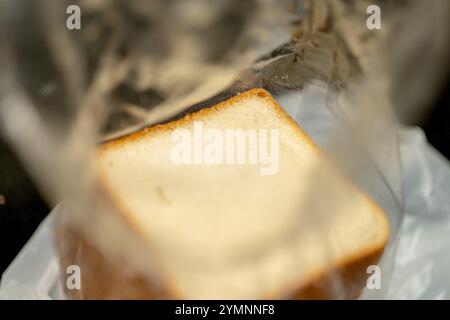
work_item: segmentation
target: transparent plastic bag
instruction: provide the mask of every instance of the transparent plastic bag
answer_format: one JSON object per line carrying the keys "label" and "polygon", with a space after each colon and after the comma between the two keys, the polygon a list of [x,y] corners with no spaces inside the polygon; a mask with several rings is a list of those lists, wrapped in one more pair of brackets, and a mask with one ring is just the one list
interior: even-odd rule
{"label": "transparent plastic bag", "polygon": [[[362,15],[352,4],[333,1],[297,2],[295,14],[312,23],[299,23],[292,39],[285,23],[290,15],[278,2],[259,2],[255,16],[246,20],[243,34],[222,59],[208,60],[204,53],[215,54],[210,42],[206,41],[204,52],[195,46],[205,35],[195,33],[196,28],[205,28],[220,20],[222,12],[235,12],[233,5],[195,3],[208,11],[188,11],[197,16],[201,12],[204,20],[188,19],[188,13],[182,5],[165,6],[163,2],[150,6],[141,1],[127,7],[128,15],[116,21],[117,8],[104,4],[99,7],[82,7],[101,17],[100,24],[87,23],[88,30],[102,30],[102,23],[118,23],[99,58],[93,65],[82,58],[90,39],[79,39],[57,27],[64,20],[42,0],[42,5],[52,17],[44,26],[44,37],[64,81],[55,84],[66,88],[67,113],[57,108],[58,103],[42,108],[42,102],[30,95],[23,77],[24,67],[11,50],[2,50],[2,61],[6,71],[2,78],[2,124],[4,132],[49,200],[62,203],[58,210],[55,226],[60,264],[61,284],[65,282],[67,265],[78,265],[83,273],[82,291],[71,292],[71,298],[172,298],[164,279],[165,270],[160,265],[162,256],[171,254],[152,251],[124,220],[110,197],[99,187],[94,157],[98,143],[171,118],[191,106],[193,111],[215,104],[250,88],[261,87],[269,90],[285,109],[326,153],[339,169],[383,208],[390,222],[390,240],[379,263],[383,284],[381,289],[365,292],[363,297],[387,297],[386,290],[392,290],[390,279],[396,263],[396,247],[404,213],[402,184],[405,180],[400,157],[398,131],[389,94],[391,78],[382,60],[375,64],[373,55],[380,54],[382,46],[374,46],[366,60],[359,57],[358,32],[347,32],[348,23]],[[140,33],[140,28],[126,24],[141,9],[152,17],[162,9],[166,9],[167,20],[158,21],[161,28],[167,27],[167,42],[174,46],[169,54],[151,51],[147,41],[139,47],[139,39],[153,38],[153,33]],[[333,186],[319,168],[311,171],[310,195],[304,209],[314,211],[323,200],[320,193],[333,195]],[[331,270],[330,296],[336,298],[346,297],[340,272]],[[136,108],[137,101],[128,94],[149,87],[152,104],[146,107]],[[2,289],[8,291],[14,288],[14,278],[22,278],[11,272],[2,282]],[[317,228],[327,228],[327,216],[318,209]],[[364,265],[356,285],[361,290],[368,275]],[[134,32],[137,40],[127,48],[126,31]],[[81,58],[80,73],[73,66],[75,57]],[[328,19],[335,19],[335,29],[327,29]],[[168,95],[159,102],[158,93],[165,90]],[[334,255],[330,242],[327,260]],[[196,260],[188,257],[189,263],[195,266]],[[290,291],[281,296],[289,297]],[[313,27],[305,31],[305,25]],[[184,248],[172,248],[181,252]],[[73,55],[64,56],[63,51]]]}

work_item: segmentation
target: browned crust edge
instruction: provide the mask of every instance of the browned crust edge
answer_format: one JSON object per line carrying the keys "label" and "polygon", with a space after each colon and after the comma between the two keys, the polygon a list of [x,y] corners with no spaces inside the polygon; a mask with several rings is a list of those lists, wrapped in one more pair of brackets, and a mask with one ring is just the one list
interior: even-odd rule
{"label": "browned crust edge", "polygon": [[[82,281],[80,290],[69,290],[65,287],[66,297],[73,299],[100,300],[107,299],[133,299],[137,300],[160,299],[174,299],[179,298],[173,292],[157,290],[148,280],[145,276],[133,271],[124,259],[119,262],[110,260],[102,251],[78,231],[73,228],[61,225],[57,230],[58,247],[61,257],[61,263],[64,269],[70,265],[78,265],[82,271]],[[306,285],[299,288],[287,296],[266,297],[273,300],[283,298],[290,299],[315,300],[344,299],[355,299],[359,297],[366,283],[368,275],[366,271],[368,266],[376,264],[379,260],[383,252],[383,247],[377,250],[325,273],[319,277],[312,280]],[[63,283],[65,283],[65,274],[61,274]]]}
{"label": "browned crust edge", "polygon": [[370,275],[367,272],[367,268],[371,265],[376,265],[383,254],[384,248],[381,248],[377,250],[359,258],[348,262],[341,266],[337,267],[316,279],[312,280],[305,286],[299,289],[292,295],[292,299],[313,300],[325,300],[340,299],[344,300],[357,299],[361,294],[366,284],[367,280]]}
{"label": "browned crust edge", "polygon": [[321,151],[314,141],[310,139],[306,132],[290,117],[268,91],[260,88],[254,88],[228,99],[208,108],[204,108],[196,112],[187,115],[183,118],[166,123],[148,127],[120,138],[112,140],[100,146],[100,153],[122,144],[141,139],[156,132],[167,131],[175,129],[181,125],[194,121],[203,119],[206,116],[213,113],[233,106],[233,105],[250,97],[257,97],[266,100],[274,106],[277,112],[283,119],[288,121],[298,132],[302,138],[312,147],[318,151]]}

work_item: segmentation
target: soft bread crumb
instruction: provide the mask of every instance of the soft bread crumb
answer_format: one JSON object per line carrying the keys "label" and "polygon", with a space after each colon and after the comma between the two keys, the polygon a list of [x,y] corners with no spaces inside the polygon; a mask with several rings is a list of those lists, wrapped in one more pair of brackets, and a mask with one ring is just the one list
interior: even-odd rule
{"label": "soft bread crumb", "polygon": [[[191,298],[260,298],[302,287],[329,270],[348,264],[380,250],[385,246],[389,233],[387,220],[383,211],[373,201],[343,178],[324,158],[318,147],[296,123],[285,112],[266,90],[252,89],[215,106],[189,115],[179,120],[149,128],[101,146],[98,159],[101,181],[125,216],[141,236],[158,249],[180,297]],[[280,130],[280,173],[274,176],[264,177],[254,168],[247,166],[175,166],[170,160],[171,132],[178,128],[192,129],[194,121],[201,121],[209,128],[266,128],[275,127]],[[323,189],[311,193],[318,172],[330,181]]]}

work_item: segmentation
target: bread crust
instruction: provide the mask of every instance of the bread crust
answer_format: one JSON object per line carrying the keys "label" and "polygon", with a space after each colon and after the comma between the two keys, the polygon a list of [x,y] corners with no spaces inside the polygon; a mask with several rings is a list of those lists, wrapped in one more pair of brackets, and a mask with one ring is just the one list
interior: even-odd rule
{"label": "bread crust", "polygon": [[[78,265],[81,271],[81,289],[69,289],[64,285],[66,297],[71,299],[80,300],[135,299],[164,299],[166,295],[153,287],[155,286],[150,286],[146,277],[130,270],[130,266],[127,265],[126,260],[113,261],[79,231],[66,225],[62,226],[57,227],[56,234],[58,249],[60,256],[60,262],[64,270],[71,265]],[[66,283],[65,274],[62,273],[62,283]]]}
{"label": "bread crust", "polygon": [[369,274],[367,272],[368,266],[375,265],[379,262],[385,248],[379,248],[379,249],[353,260],[349,260],[341,266],[321,275],[319,278],[312,280],[306,285],[294,292],[291,297],[292,299],[307,300],[334,300],[338,299],[345,300],[357,299],[361,294],[366,285]]}
{"label": "bread crust", "polygon": [[221,102],[208,108],[204,108],[192,113],[186,115],[182,118],[173,121],[144,128],[136,132],[108,141],[100,146],[100,153],[108,150],[111,148],[118,147],[122,144],[142,139],[157,132],[170,131],[175,129],[184,124],[195,121],[199,121],[211,114],[224,109],[231,107],[235,104],[248,98],[257,96],[269,102],[276,110],[279,116],[288,122],[297,132],[302,139],[311,147],[317,151],[321,152],[320,148],[311,140],[307,134],[284,110],[268,91],[260,88],[254,88]]}
{"label": "bread crust", "polygon": [[[66,296],[71,299],[101,300],[114,299],[150,300],[155,299],[176,299],[181,298],[173,291],[160,290],[150,283],[147,277],[133,270],[124,258],[120,262],[112,260],[106,255],[91,241],[79,231],[66,225],[58,227],[56,235],[63,271],[70,265],[78,265],[82,271],[82,281],[80,290],[70,290],[65,287]],[[299,288],[289,295],[285,296],[269,296],[270,299],[330,300],[337,299],[358,299],[366,283],[368,275],[366,271],[369,266],[377,264],[383,252],[383,247],[379,249],[347,262],[342,266],[323,274],[306,285]],[[65,277],[63,273],[61,281],[65,283]]]}
{"label": "bread crust", "polygon": [[[75,299],[161,299],[182,298],[173,290],[156,290],[144,275],[140,274],[132,269],[125,259],[113,261],[103,253],[101,249],[77,229],[66,225],[60,225],[57,230],[58,244],[63,270],[69,265],[76,264],[83,270],[82,287],[80,291],[66,290],[68,297]],[[325,270],[315,276],[307,285],[303,285],[287,297],[275,294],[266,298],[278,299],[282,298],[297,299],[353,299],[359,296],[366,282],[367,276],[366,270],[369,265],[376,264],[381,256],[388,239],[389,231],[389,225],[383,210],[367,195],[359,190],[368,201],[385,226],[387,235],[382,243],[354,257],[348,257],[332,270]],[[266,90],[257,88],[247,91],[211,107],[205,108],[176,120],[144,129],[120,138],[109,141],[99,147],[99,157],[103,153],[127,143],[144,138],[157,132],[176,129],[181,125],[197,120],[201,120],[209,114],[232,106],[236,103],[250,97],[257,96],[266,100],[273,105],[279,115],[288,122],[297,132],[300,138],[318,153],[322,154],[322,150],[317,145],[295,121],[291,118],[271,95]],[[116,199],[111,197],[126,224],[138,234],[142,236],[143,232],[138,224],[128,219],[124,206]],[[110,188],[100,176],[101,188],[109,194]],[[336,283],[340,283],[340,290],[334,290]]]}

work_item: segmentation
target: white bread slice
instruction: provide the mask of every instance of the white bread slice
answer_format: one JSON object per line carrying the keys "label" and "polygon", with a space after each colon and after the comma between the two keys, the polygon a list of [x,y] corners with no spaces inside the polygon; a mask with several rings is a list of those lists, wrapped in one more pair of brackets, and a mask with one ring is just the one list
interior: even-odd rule
{"label": "white bread slice", "polygon": [[[376,257],[381,253],[389,238],[389,227],[384,211],[339,173],[302,129],[288,116],[269,93],[261,89],[253,89],[212,107],[191,114],[182,119],[149,128],[102,145],[98,153],[97,162],[101,182],[125,217],[159,258],[168,279],[172,297],[192,299],[245,299],[303,297],[316,297],[301,291],[330,276],[331,272],[345,269],[365,276],[365,258]],[[193,131],[195,121],[201,121],[204,129],[279,129],[279,171],[272,175],[261,175],[261,165],[199,164],[176,165],[172,160],[173,142],[172,131],[181,127]],[[337,283],[346,291],[348,278],[348,274]],[[366,281],[359,280],[359,291]],[[317,182],[326,179],[326,185]],[[336,297],[335,293],[324,297]]]}

